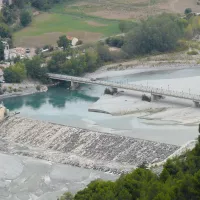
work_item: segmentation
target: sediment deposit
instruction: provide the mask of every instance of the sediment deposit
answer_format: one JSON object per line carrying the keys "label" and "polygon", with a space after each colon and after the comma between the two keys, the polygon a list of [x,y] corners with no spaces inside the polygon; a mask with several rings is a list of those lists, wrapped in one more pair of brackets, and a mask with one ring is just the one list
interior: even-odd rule
{"label": "sediment deposit", "polygon": [[0,125],[0,139],[3,141],[1,149],[6,152],[40,158],[55,162],[73,165],[81,167],[90,168],[117,173],[128,171],[143,163],[144,161],[150,164],[163,161],[165,159],[177,150],[179,146],[155,142],[117,135],[98,132],[77,128],[35,120],[14,116],[6,119]]}

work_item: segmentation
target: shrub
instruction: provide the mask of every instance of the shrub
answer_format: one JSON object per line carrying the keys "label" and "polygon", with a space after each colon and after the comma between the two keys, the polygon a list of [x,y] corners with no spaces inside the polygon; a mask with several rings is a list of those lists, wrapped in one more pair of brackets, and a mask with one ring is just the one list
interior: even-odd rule
{"label": "shrub", "polygon": [[2,89],[4,93],[8,90],[5,88]]}
{"label": "shrub", "polygon": [[17,89],[15,88],[12,90],[15,92],[17,92]]}
{"label": "shrub", "polygon": [[84,44],[83,43],[83,41],[82,40],[78,40],[78,43],[77,41],[76,46]]}
{"label": "shrub", "polygon": [[111,89],[107,88],[104,90],[104,94],[106,94],[113,95],[117,93],[117,88],[113,88]]}
{"label": "shrub", "polygon": [[186,15],[192,13],[192,9],[190,8],[186,8],[184,12]]}
{"label": "shrub", "polygon": [[108,88],[107,87],[104,91],[104,95],[105,94],[113,95],[111,90]]}
{"label": "shrub", "polygon": [[144,101],[151,102],[151,98],[144,94],[142,96],[142,101]]}
{"label": "shrub", "polygon": [[123,46],[124,42],[124,37],[119,37],[115,36],[117,37],[110,37],[106,39],[106,44],[110,45],[109,46],[121,48]]}
{"label": "shrub", "polygon": [[37,91],[40,91],[41,87],[40,85],[37,85],[36,88]]}
{"label": "shrub", "polygon": [[194,50],[192,50],[186,53],[189,55],[198,55],[198,51]]}
{"label": "shrub", "polygon": [[4,89],[0,88],[0,95],[4,94],[3,90]]}

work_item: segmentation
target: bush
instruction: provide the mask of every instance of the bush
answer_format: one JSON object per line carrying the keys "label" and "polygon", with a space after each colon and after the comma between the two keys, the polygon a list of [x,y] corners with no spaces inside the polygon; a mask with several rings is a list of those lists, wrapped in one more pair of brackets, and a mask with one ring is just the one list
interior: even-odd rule
{"label": "bush", "polygon": [[8,90],[5,88],[2,89],[4,93]]}
{"label": "bush", "polygon": [[185,22],[185,21],[174,15],[167,14],[163,14],[158,16],[149,18],[148,20],[144,21],[139,25],[137,29],[128,33],[125,37],[125,41],[123,46],[123,50],[129,54],[131,56],[149,54],[147,53],[158,52],[165,52],[170,51],[175,49],[178,43],[178,40],[182,38],[184,34]]}
{"label": "bush", "polygon": [[192,13],[192,9],[190,8],[186,8],[184,12],[186,15]]}
{"label": "bush", "polygon": [[78,43],[77,41],[76,46],[84,44],[83,43],[83,41],[82,40],[78,40]]}
{"label": "bush", "polygon": [[16,64],[10,67],[4,69],[4,78],[7,83],[19,83],[23,81],[26,77],[26,70],[24,64],[20,63],[16,63]]}
{"label": "bush", "polygon": [[124,37],[119,37],[115,36],[117,37],[110,37],[106,39],[106,44],[110,46],[115,47],[121,48],[123,46],[124,42]]}
{"label": "bush", "polygon": [[15,88],[12,90],[15,92],[17,92],[17,89]]}
{"label": "bush", "polygon": [[128,57],[128,56],[125,52],[121,51],[113,51],[109,53],[111,54],[111,60],[115,62],[121,60],[127,59]]}
{"label": "bush", "polygon": [[29,24],[31,23],[32,19],[32,17],[30,13],[28,12],[30,11],[25,11],[27,10],[23,11],[22,12],[20,15],[20,19],[21,25],[25,27]]}
{"label": "bush", "polygon": [[113,95],[111,90],[108,88],[107,87],[104,91],[104,94]]}
{"label": "bush", "polygon": [[144,101],[151,102],[151,98],[144,94],[142,96],[142,101]]}
{"label": "bush", "polygon": [[40,85],[37,85],[36,88],[37,91],[40,91],[41,87]]}
{"label": "bush", "polygon": [[198,55],[199,53],[195,50],[190,50],[192,51],[188,51],[187,54],[190,55]]}
{"label": "bush", "polygon": [[117,88],[113,88],[111,89],[107,88],[104,90],[104,94],[113,95],[117,93]]}

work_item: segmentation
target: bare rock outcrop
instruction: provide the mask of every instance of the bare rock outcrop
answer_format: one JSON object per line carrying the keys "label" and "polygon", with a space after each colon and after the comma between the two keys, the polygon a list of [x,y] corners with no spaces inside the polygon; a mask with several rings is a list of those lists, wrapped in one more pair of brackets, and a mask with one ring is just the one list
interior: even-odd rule
{"label": "bare rock outcrop", "polygon": [[20,154],[45,159],[55,162],[64,163],[77,166],[96,169],[106,171],[111,171],[115,173],[119,173],[130,170],[143,163],[144,161],[150,164],[162,161],[176,151],[180,147],[173,145],[138,139],[117,135],[98,132],[56,124],[14,116],[7,119],[0,125],[0,138],[10,143],[11,143],[20,145],[27,148],[21,148],[17,151],[10,148],[10,153]]}

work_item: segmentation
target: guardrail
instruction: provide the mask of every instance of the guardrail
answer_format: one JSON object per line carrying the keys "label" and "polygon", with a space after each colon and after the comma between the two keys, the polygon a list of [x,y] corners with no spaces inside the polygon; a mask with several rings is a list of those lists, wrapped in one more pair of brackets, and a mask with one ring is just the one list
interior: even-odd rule
{"label": "guardrail", "polygon": [[86,83],[90,84],[107,86],[109,87],[121,89],[132,90],[136,91],[149,93],[155,95],[167,96],[174,97],[182,99],[186,99],[191,100],[195,102],[200,102],[200,95],[177,91],[166,89],[159,88],[146,86],[139,85],[133,84],[125,84],[115,83],[107,81],[94,80],[86,78],[70,76],[66,75],[56,74],[48,73],[49,78],[59,80],[76,82],[81,83]]}

